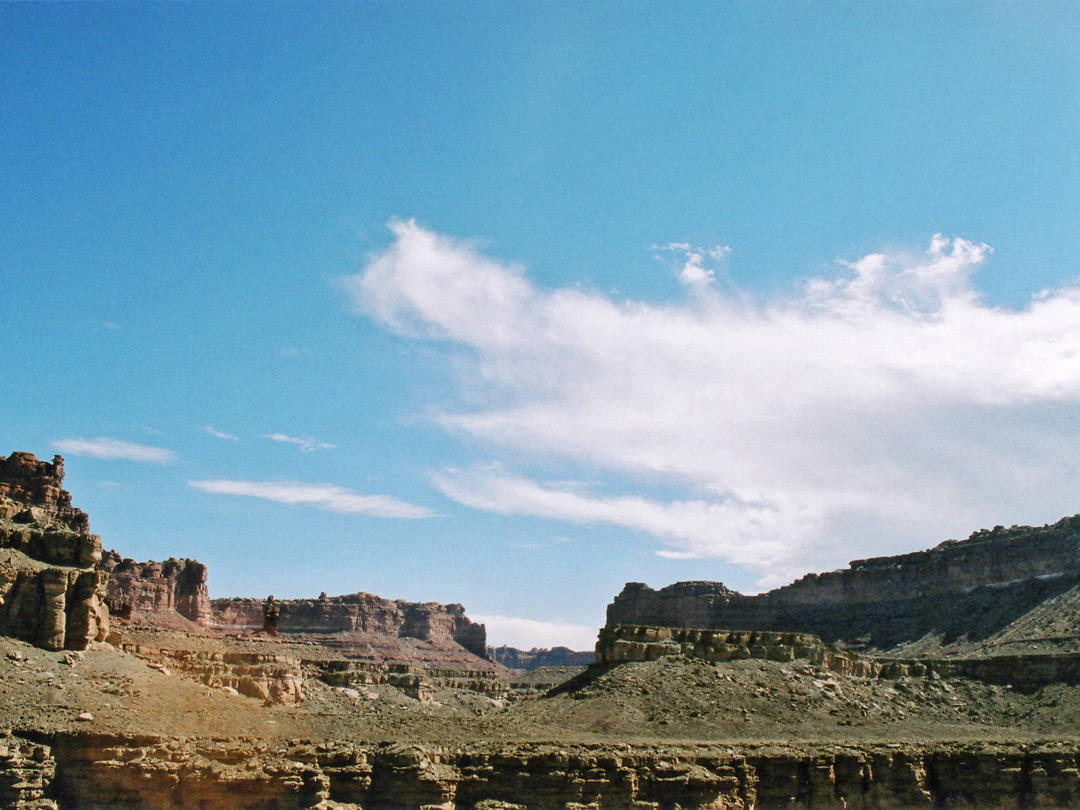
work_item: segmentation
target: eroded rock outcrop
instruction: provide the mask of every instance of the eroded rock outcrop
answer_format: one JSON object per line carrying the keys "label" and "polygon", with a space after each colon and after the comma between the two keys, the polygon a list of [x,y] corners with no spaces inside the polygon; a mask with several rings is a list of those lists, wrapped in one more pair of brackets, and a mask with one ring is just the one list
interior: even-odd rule
{"label": "eroded rock outcrop", "polygon": [[109,630],[108,612],[105,606],[105,576],[94,569],[102,555],[100,538],[89,533],[86,514],[70,506],[70,495],[62,489],[63,461],[58,455],[52,463],[42,462],[29,453],[12,453],[8,458],[0,457],[0,632],[49,649],[84,649],[91,641],[103,639]]}
{"label": "eroded rock outcrop", "polygon": [[352,659],[304,661],[305,665],[322,681],[330,686],[352,688],[391,685],[411,698],[424,702],[431,700],[435,688],[465,690],[481,694],[496,700],[507,696],[510,686],[504,676],[493,669],[433,667],[398,661],[365,661]]}
{"label": "eroded rock outcrop", "polygon": [[[683,808],[687,810],[742,810],[799,807],[832,810],[866,808],[884,810],[963,806],[1049,810],[1075,806],[1080,798],[1080,751],[1075,744],[1016,745],[984,743],[920,745],[916,744],[679,746],[509,744],[483,747],[327,742],[189,741],[69,733],[23,747],[45,764],[33,774],[39,787],[24,792],[56,797],[59,808],[201,808],[211,810],[337,808],[341,810],[584,810],[588,808]],[[0,784],[8,764],[25,763],[24,757],[0,762]]]}
{"label": "eroded rock outcrop", "polygon": [[1080,654],[993,656],[979,658],[913,659],[864,656],[826,644],[811,634],[619,625],[601,629],[596,649],[597,663],[604,665],[655,660],[668,656],[682,655],[715,663],[723,663],[751,659],[781,662],[802,661],[845,676],[890,679],[914,677],[965,678],[1030,691],[1057,683],[1080,684]]}
{"label": "eroded rock outcrop", "polygon": [[31,522],[43,525],[59,525],[77,532],[89,532],[88,515],[71,505],[71,495],[63,489],[64,463],[62,456],[56,455],[52,462],[39,461],[33,454],[26,452],[13,452],[9,457],[0,457],[0,518],[14,518],[23,522]]}
{"label": "eroded rock outcrop", "polygon": [[209,624],[213,618],[207,583],[207,567],[196,560],[172,558],[165,562],[151,562],[140,563],[122,557],[115,550],[104,553],[98,568],[108,575],[107,588],[108,604],[114,615],[130,615],[134,611],[151,614],[174,613],[199,624]]}
{"label": "eroded rock outcrop", "polygon": [[[470,621],[461,604],[415,603],[388,599],[365,593],[329,597],[324,593],[317,599],[278,600],[279,619],[277,629],[281,634],[312,634],[321,635],[358,633],[418,639],[437,645],[459,645],[474,655],[486,659],[486,631],[483,625]],[[256,598],[214,599],[212,604],[214,625],[224,629],[256,633],[263,628],[265,602]]]}
{"label": "eroded rock outcrop", "polygon": [[57,804],[45,794],[54,792],[55,762],[48,747],[5,733],[0,738],[0,806],[14,810],[56,810]]}
{"label": "eroded rock outcrop", "polygon": [[121,647],[163,670],[193,678],[210,687],[235,689],[239,694],[258,699],[270,704],[293,705],[301,702],[304,698],[303,685],[304,677],[300,658],[285,655],[197,650],[163,649],[126,643]]}
{"label": "eroded rock outcrop", "polygon": [[960,637],[987,638],[1047,600],[1080,583],[1080,515],[1041,528],[1017,527],[976,532],[964,541],[949,540],[930,550],[897,556],[853,561],[847,569],[805,576],[791,584],[759,595],[746,596],[715,582],[680,582],[656,591],[641,583],[629,583],[608,607],[608,626],[624,624],[747,630],[807,632],[835,642],[885,649],[935,633],[947,640]]}

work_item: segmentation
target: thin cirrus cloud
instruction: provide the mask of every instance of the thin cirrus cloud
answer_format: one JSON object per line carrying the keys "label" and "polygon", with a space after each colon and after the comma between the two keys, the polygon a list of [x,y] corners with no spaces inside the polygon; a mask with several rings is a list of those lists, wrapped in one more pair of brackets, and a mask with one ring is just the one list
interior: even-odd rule
{"label": "thin cirrus cloud", "polygon": [[[593,521],[635,529],[657,538],[660,553],[671,556],[723,558],[757,571],[766,585],[814,565],[915,548],[995,523],[1046,521],[1076,510],[1074,494],[1079,485],[1072,417],[1080,398],[1080,288],[1066,285],[1034,294],[1023,308],[990,306],[972,282],[993,251],[986,244],[935,235],[925,251],[874,254],[837,264],[833,275],[810,278],[789,293],[762,298],[712,285],[708,263],[722,261],[730,250],[703,251],[681,242],[663,246],[687,257],[677,272],[689,293],[683,302],[662,304],[611,298],[577,288],[543,289],[529,280],[523,268],[488,259],[472,247],[409,222],[392,223],[393,242],[344,284],[359,311],[405,338],[432,339],[454,354],[462,397],[442,403],[434,418],[448,431],[479,440],[486,454],[512,449],[514,461],[537,467],[569,463],[585,468],[604,494],[543,485],[489,464],[439,473],[435,485],[462,504],[498,513],[539,515],[574,523]],[[686,497],[668,500],[648,494],[648,481],[685,490]],[[642,483],[631,496],[615,492],[629,476]]]}
{"label": "thin cirrus cloud", "polygon": [[140,444],[106,437],[100,437],[92,439],[71,438],[54,441],[51,446],[60,452],[78,456],[86,456],[107,460],[124,460],[148,463],[165,464],[175,460],[176,454],[168,449]]}
{"label": "thin cirrus cloud", "polygon": [[281,443],[286,443],[295,445],[303,452],[312,452],[319,449],[335,449],[339,446],[329,443],[318,441],[312,437],[302,438],[294,437],[279,433],[263,434],[262,438]]}
{"label": "thin cirrus cloud", "polygon": [[384,495],[361,495],[343,487],[330,484],[289,481],[254,481],[215,479],[188,481],[189,485],[203,492],[210,494],[252,497],[290,505],[309,506],[320,510],[344,514],[364,514],[382,518],[417,519],[436,517],[437,513],[425,507],[415,505]]}
{"label": "thin cirrus cloud", "polygon": [[217,430],[212,425],[208,425],[203,428],[203,432],[215,438],[237,442],[241,441],[238,437],[223,431]]}
{"label": "thin cirrus cloud", "polygon": [[[526,478],[504,472],[498,465],[477,465],[468,470],[451,470],[432,476],[435,487],[454,501],[473,508],[504,514],[524,514],[580,524],[608,524],[650,534],[660,539],[666,548],[656,553],[669,558],[690,558],[720,554],[733,562],[751,565],[768,565],[771,559],[783,557],[784,547],[776,538],[792,537],[805,532],[813,519],[814,515],[788,514],[766,503],[753,510],[745,505],[733,509],[727,503],[698,500],[660,502],[636,496],[617,496],[607,497],[584,494],[580,489],[540,484]],[[724,525],[727,529],[718,539],[716,528]],[[728,542],[727,546],[719,547],[718,542]]]}

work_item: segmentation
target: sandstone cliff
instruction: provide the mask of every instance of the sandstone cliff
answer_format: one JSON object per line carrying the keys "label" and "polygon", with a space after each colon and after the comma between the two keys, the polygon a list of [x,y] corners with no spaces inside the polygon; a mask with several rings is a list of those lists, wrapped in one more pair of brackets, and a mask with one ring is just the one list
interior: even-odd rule
{"label": "sandstone cliff", "polygon": [[207,567],[194,560],[173,558],[165,562],[138,563],[133,560],[122,558],[115,550],[103,553],[98,569],[108,575],[107,590],[108,605],[114,615],[129,616],[135,611],[148,614],[176,613],[192,622],[209,624],[212,614],[207,584]]}
{"label": "sandstone cliff", "polygon": [[32,522],[44,525],[59,525],[78,532],[87,532],[89,528],[88,515],[71,506],[71,496],[62,486],[64,475],[63,458],[57,454],[51,462],[39,461],[33,454],[26,452],[13,452],[9,457],[0,457],[0,518],[15,518],[24,522]]}
{"label": "sandstone cliff", "polygon": [[[460,604],[412,603],[401,600],[391,600],[365,593],[328,597],[325,593],[316,599],[279,600],[279,632],[285,634],[345,634],[358,633],[417,639],[437,645],[459,645],[476,656],[487,658],[485,626],[471,621]],[[252,632],[263,629],[264,601],[250,598],[212,599],[213,621],[219,628]]]}
{"label": "sandstone cliff", "polygon": [[70,495],[62,489],[63,461],[58,455],[52,463],[41,462],[29,453],[13,453],[8,458],[0,457],[0,632],[51,649],[83,649],[92,641],[104,638],[108,631],[108,612],[104,605],[105,577],[93,568],[101,558],[100,537],[89,534],[86,514],[70,506]]}
{"label": "sandstone cliff", "polygon": [[56,808],[50,796],[60,796],[59,807],[92,810],[111,808],[200,808],[213,810],[333,808],[399,810],[564,810],[594,808],[679,808],[686,810],[743,810],[785,808],[908,810],[925,807],[984,807],[1053,810],[1074,806],[1080,787],[1077,745],[817,745],[665,746],[510,744],[486,748],[424,745],[285,742],[273,745],[251,741],[176,741],[145,736],[63,734],[33,742],[12,737],[0,751],[0,796],[12,797],[8,807]]}
{"label": "sandstone cliff", "polygon": [[488,657],[510,669],[523,670],[531,670],[543,667],[577,667],[591,665],[596,659],[593,651],[574,651],[566,647],[536,648],[526,651],[507,646],[488,647]]}
{"label": "sandstone cliff", "polygon": [[1041,528],[1017,527],[976,532],[964,541],[949,540],[930,550],[898,556],[853,561],[847,569],[805,576],[792,584],[755,596],[746,596],[713,582],[680,582],[657,591],[641,583],[629,583],[608,607],[607,626],[623,624],[705,628],[808,632],[830,641],[884,650],[934,633],[947,641],[958,638],[983,639],[995,634],[1045,602],[1080,583],[1080,515]]}

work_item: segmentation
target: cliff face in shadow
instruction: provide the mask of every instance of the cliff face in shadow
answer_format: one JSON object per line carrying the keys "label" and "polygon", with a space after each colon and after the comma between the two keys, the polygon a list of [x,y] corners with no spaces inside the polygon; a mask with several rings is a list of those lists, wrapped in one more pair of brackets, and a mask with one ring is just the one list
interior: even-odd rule
{"label": "cliff face in shadow", "polygon": [[934,634],[945,644],[958,639],[978,641],[993,637],[1027,614],[1080,583],[1080,515],[1043,527],[1017,527],[976,532],[964,541],[947,541],[932,549],[904,555],[853,561],[847,569],[808,575],[787,586],[749,597],[712,582],[680,582],[656,591],[641,583],[629,583],[608,607],[608,627],[624,624],[812,633],[828,642],[884,651]]}

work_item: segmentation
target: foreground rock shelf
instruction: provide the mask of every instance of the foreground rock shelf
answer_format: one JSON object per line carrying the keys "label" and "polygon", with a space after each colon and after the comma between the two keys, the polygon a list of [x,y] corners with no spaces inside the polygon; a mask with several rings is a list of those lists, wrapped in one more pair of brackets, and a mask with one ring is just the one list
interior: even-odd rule
{"label": "foreground rock shelf", "polygon": [[450,747],[403,744],[357,745],[298,741],[277,745],[258,740],[186,740],[73,734],[31,739],[9,736],[0,743],[0,795],[5,807],[98,810],[122,808],[198,808],[208,810],[335,808],[342,810],[514,810],[561,810],[653,808],[749,810],[753,808],[910,808],[929,807],[1066,808],[1080,801],[1080,745],[940,744],[929,746],[666,745],[654,748],[613,744],[579,745],[529,744]]}

